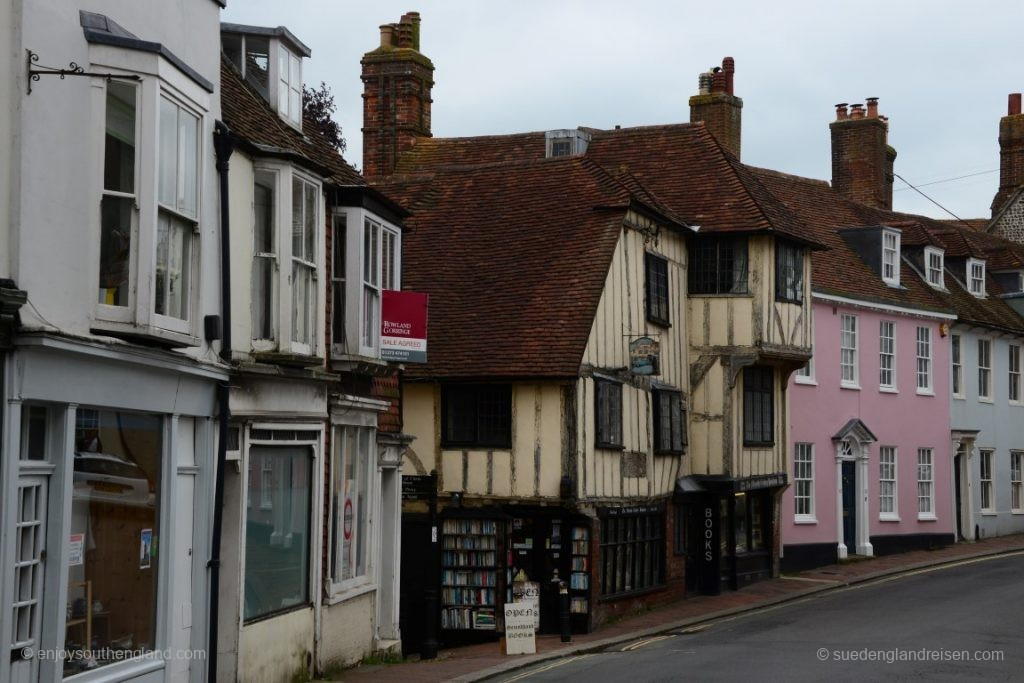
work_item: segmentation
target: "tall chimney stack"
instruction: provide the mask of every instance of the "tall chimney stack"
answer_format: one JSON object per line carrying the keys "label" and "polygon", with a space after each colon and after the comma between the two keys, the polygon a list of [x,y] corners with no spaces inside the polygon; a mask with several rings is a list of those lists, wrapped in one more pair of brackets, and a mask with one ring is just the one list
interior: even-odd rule
{"label": "tall chimney stack", "polygon": [[396,23],[381,26],[380,46],[364,55],[361,61],[364,88],[363,127],[363,174],[367,177],[381,177],[392,174],[401,155],[413,147],[420,137],[432,137],[430,116],[434,66],[430,60],[420,52],[420,17],[418,12],[408,12]]}
{"label": "tall chimney stack", "polygon": [[741,148],[741,111],[743,104],[742,99],[734,95],[735,60],[731,57],[724,57],[722,65],[698,76],[699,94],[689,97],[690,122],[701,121],[724,148],[739,159]]}
{"label": "tall chimney stack", "polygon": [[1000,161],[1000,184],[991,206],[993,217],[1001,210],[1016,190],[1024,184],[1024,114],[1022,114],[1022,93],[1009,94],[1007,115],[1001,118],[999,129]]}
{"label": "tall chimney stack", "polygon": [[849,105],[849,113],[845,102],[836,106],[836,120],[830,124],[832,147],[832,185],[835,191],[852,200],[882,209],[892,209],[895,150],[887,144],[888,120],[878,114],[878,97],[868,97],[866,109],[861,103]]}

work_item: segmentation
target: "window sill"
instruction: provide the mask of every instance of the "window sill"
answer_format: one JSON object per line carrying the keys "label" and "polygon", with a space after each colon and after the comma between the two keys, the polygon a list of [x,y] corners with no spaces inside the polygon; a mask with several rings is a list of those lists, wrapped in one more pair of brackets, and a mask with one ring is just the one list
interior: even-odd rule
{"label": "window sill", "polygon": [[858,384],[850,383],[842,383],[841,381],[840,387],[841,389],[850,390],[860,391],[862,387]]}
{"label": "window sill", "polygon": [[325,601],[326,605],[331,606],[345,601],[350,600],[365,594],[377,590],[377,584],[366,578],[362,580],[358,580],[354,583],[342,584],[332,584],[329,588],[329,594]]}
{"label": "window sill", "polygon": [[1012,509],[1011,512],[1012,515],[1024,515],[1024,509]]}
{"label": "window sill", "polygon": [[1011,400],[1007,403],[1011,406],[1013,406],[1024,407],[1024,402],[1020,401]]}
{"label": "window sill", "polygon": [[952,397],[955,400],[962,400],[960,401],[966,400],[966,396],[965,395],[961,395],[953,394]]}
{"label": "window sill", "polygon": [[793,523],[797,525],[814,525],[818,523],[818,520],[814,517],[795,517]]}
{"label": "window sill", "polygon": [[930,396],[934,397],[935,393],[934,390],[916,389],[916,395],[923,396]]}
{"label": "window sill", "polygon": [[672,327],[671,323],[667,320],[663,320],[655,317],[650,316],[646,316],[646,320],[650,323],[657,326],[668,329]]}
{"label": "window sill", "polygon": [[896,523],[901,522],[901,518],[899,516],[891,515],[881,515],[879,518],[879,522],[886,523]]}
{"label": "window sill", "polygon": [[989,398],[979,397],[978,400],[979,403],[992,404],[994,404],[994,400],[993,398]]}
{"label": "window sill", "polygon": [[688,296],[694,297],[715,298],[753,298],[752,293],[725,293],[713,294],[709,293],[703,294],[688,292]]}
{"label": "window sill", "polygon": [[937,516],[933,514],[919,514],[917,518],[918,521],[929,522],[937,522],[938,520]]}
{"label": "window sill", "polygon": [[879,393],[895,394],[899,393],[898,389],[894,387],[887,387],[879,386]]}
{"label": "window sill", "polygon": [[794,380],[795,384],[803,385],[808,386],[817,386],[818,384],[816,380],[812,378],[806,378],[798,376]]}
{"label": "window sill", "polygon": [[594,448],[600,450],[605,450],[624,451],[625,449],[624,445],[620,445],[604,443],[595,443]]}
{"label": "window sill", "polygon": [[106,335],[131,341],[143,339],[167,348],[199,347],[201,342],[199,338],[190,334],[161,329],[152,325],[140,325],[128,322],[121,322],[95,319],[91,327],[92,332]]}
{"label": "window sill", "polygon": [[442,442],[441,445],[442,450],[473,451],[511,451],[511,444],[494,444],[472,443],[460,443]]}
{"label": "window sill", "polygon": [[324,365],[324,358],[320,357],[295,353],[269,352],[257,352],[252,354],[253,359],[260,363],[264,363],[296,367],[318,367]]}
{"label": "window sill", "polygon": [[981,516],[988,517],[997,517],[999,513],[997,511],[990,509],[981,509],[980,512]]}

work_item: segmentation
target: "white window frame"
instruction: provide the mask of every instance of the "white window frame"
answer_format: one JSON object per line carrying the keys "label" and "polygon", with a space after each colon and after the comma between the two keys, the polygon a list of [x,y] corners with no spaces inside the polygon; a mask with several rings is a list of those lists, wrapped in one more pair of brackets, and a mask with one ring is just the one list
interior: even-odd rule
{"label": "white window frame", "polygon": [[[797,369],[794,373],[794,382],[798,384],[816,386],[815,367],[813,352],[806,364]],[[812,321],[811,329],[812,339],[812,352],[814,346],[815,328]]]}
{"label": "white window frame", "polygon": [[[301,129],[302,121],[302,58],[286,47],[279,41],[273,41],[277,44],[276,71],[276,105],[279,115],[286,121],[293,126]],[[286,68],[282,69],[282,61]],[[295,99],[297,95],[297,106]],[[285,98],[283,103],[281,97]]]}
{"label": "white window frame", "polygon": [[978,402],[994,403],[993,390],[993,374],[992,351],[993,344],[992,339],[979,337],[977,341],[977,364],[978,368],[977,381]]}
{"label": "white window frame", "polygon": [[917,326],[916,331],[916,363],[915,368],[917,395],[934,395],[932,335],[932,329],[928,326]]}
{"label": "white window frame", "polygon": [[969,293],[983,299],[986,295],[985,281],[986,283],[985,261],[980,259],[968,258],[966,264],[966,279]]}
{"label": "white window frame", "polygon": [[1016,514],[1024,514],[1024,477],[1024,451],[1010,451],[1010,478],[1011,500],[1011,513]]}
{"label": "white window frame", "polygon": [[[272,274],[270,289],[265,295],[271,298],[269,303],[271,336],[268,338],[257,336],[255,329],[250,325],[253,349],[257,351],[271,351],[276,348],[281,334],[280,303],[281,291],[288,283],[282,283],[280,275],[281,263],[281,230],[280,215],[281,209],[280,172],[279,168],[267,168],[257,165],[253,173],[254,196],[252,206],[251,227],[253,251],[252,268],[261,259],[269,261]],[[261,252],[257,250],[255,224],[256,219],[255,188],[257,178],[264,173],[270,178],[273,203],[269,229],[274,252]],[[252,277],[250,277],[251,321],[255,321],[254,313],[257,305]]]}
{"label": "white window frame", "polygon": [[[794,443],[794,523],[801,524],[812,524],[817,522],[815,510],[815,483],[814,460],[814,443]],[[807,512],[798,512],[801,500],[806,500],[807,506]],[[800,490],[800,483],[807,484],[807,495],[801,495]],[[801,472],[800,464],[806,465],[806,472]],[[809,476],[799,476],[805,474]]]}
{"label": "white window frame", "polygon": [[[308,259],[295,254],[293,245],[294,231],[290,220],[287,241],[290,249],[288,270],[291,289],[292,305],[291,315],[287,318],[292,352],[307,355],[314,355],[320,333],[321,305],[320,283],[322,274],[320,264],[324,241],[324,228],[322,218],[322,188],[319,183],[300,173],[293,173],[289,187],[291,200],[289,204],[290,215],[294,213],[296,201],[301,202],[304,223],[306,219],[304,195],[307,189],[312,190],[315,198],[312,243],[312,258]],[[301,341],[297,326],[295,300],[298,289],[295,274],[299,268],[308,272],[310,277],[309,299],[307,303],[306,322],[309,341]],[[297,182],[302,189],[303,197],[295,198],[295,186]]]}
{"label": "white window frame", "polygon": [[[345,303],[344,340],[332,339],[332,354],[336,359],[355,356],[376,360],[380,360],[381,293],[390,285],[393,290],[401,290],[402,237],[400,227],[369,211],[358,207],[334,207],[331,212],[336,216],[332,221],[332,230],[340,223],[339,216],[344,215],[346,240],[344,278]],[[371,266],[377,272],[368,274],[364,269],[367,227],[378,232],[377,247]],[[364,326],[367,316],[365,292],[368,288],[376,293],[375,310],[370,311],[374,329],[367,335]],[[394,245],[393,261],[389,264],[385,258],[385,244],[389,241]],[[383,272],[386,265],[391,265],[390,274]]]}
{"label": "white window frame", "polygon": [[[200,346],[198,308],[203,280],[200,268],[202,248],[201,230],[208,218],[204,208],[212,118],[213,96],[164,58],[154,53],[143,53],[106,46],[90,45],[90,67],[116,74],[140,76],[136,89],[135,205],[133,209],[129,278],[129,306],[113,306],[96,302],[94,327],[112,333],[142,334],[187,346]],[[184,217],[194,224],[190,261],[190,283],[187,303],[188,321],[157,314],[155,310],[158,205],[158,147],[160,97],[165,97],[197,118],[196,217]],[[92,85],[103,92],[103,96],[94,98],[93,120],[101,122],[92,129],[94,143],[92,189],[97,200],[105,194],[103,186],[103,165],[105,156],[106,82],[95,78]],[[90,263],[90,286],[95,287],[99,280],[99,258]],[[99,214],[97,210],[89,225],[95,226],[95,234],[100,235]]]}
{"label": "white window frame", "polygon": [[[897,383],[896,346],[896,322],[889,320],[880,320],[879,325],[879,391],[890,393],[897,393],[898,389]],[[886,372],[889,376],[886,382]],[[888,360],[888,368],[885,367]]]}
{"label": "white window frame", "polygon": [[[961,334],[951,334],[951,361],[952,369],[951,388],[953,399],[966,399],[965,391],[963,367],[963,339]],[[959,386],[959,393],[957,390]]]}
{"label": "white window frame", "polygon": [[[326,243],[323,215],[324,203],[322,179],[306,171],[284,163],[262,159],[254,164],[254,179],[256,171],[274,175],[274,236],[276,248],[276,276],[274,286],[274,329],[277,339],[271,340],[252,339],[252,349],[257,352],[277,351],[302,355],[316,356],[322,345],[325,314],[320,284],[324,277],[324,260],[322,256]],[[314,261],[293,259],[292,230],[293,177],[315,187],[316,215],[314,219]],[[308,344],[295,340],[293,320],[294,291],[293,262],[299,262],[312,270],[312,279],[309,324],[311,328],[310,340]],[[246,230],[251,243],[255,216],[254,209]],[[252,296],[251,278],[252,268],[250,259],[249,296]]]}
{"label": "white window frame", "polygon": [[[925,247],[924,252],[924,268],[928,284],[934,288],[944,290],[944,250],[933,247]],[[937,258],[937,266],[933,264],[933,257]]]}
{"label": "white window frame", "polygon": [[888,285],[894,287],[900,287],[900,246],[901,236],[900,232],[893,230],[884,230],[882,233],[882,280]]}
{"label": "white window frame", "polygon": [[[879,451],[879,520],[884,521],[900,521],[898,503],[899,499],[898,478],[898,448],[894,446],[880,446]],[[891,483],[891,493],[888,497],[883,492],[883,483]],[[891,510],[885,511],[883,503],[887,497],[891,498]],[[885,477],[887,473],[891,477]]]}
{"label": "white window frame", "polygon": [[981,512],[991,514],[995,513],[995,503],[992,471],[993,449],[979,449],[979,503]]}
{"label": "white window frame", "polygon": [[[933,521],[937,519],[935,511],[934,457],[934,452],[932,448],[917,448],[917,478],[918,520],[927,521]],[[922,511],[922,507],[927,508]]]}
{"label": "white window frame", "polygon": [[1008,344],[1008,402],[1012,405],[1024,405],[1024,396],[1022,396],[1021,367],[1021,345],[1020,344]]}
{"label": "white window frame", "polygon": [[[860,389],[859,382],[858,335],[858,316],[844,313],[840,318],[840,385],[844,388]],[[844,357],[849,351],[851,362],[847,363]],[[851,379],[846,378],[846,368],[850,368]],[[847,322],[852,322],[852,329],[847,327]],[[848,339],[852,339],[852,345],[847,345]]]}

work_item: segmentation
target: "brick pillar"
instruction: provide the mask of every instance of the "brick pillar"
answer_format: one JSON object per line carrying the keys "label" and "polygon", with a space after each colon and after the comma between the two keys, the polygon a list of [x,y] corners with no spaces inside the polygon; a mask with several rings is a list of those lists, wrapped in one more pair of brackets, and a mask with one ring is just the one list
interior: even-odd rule
{"label": "brick pillar", "polygon": [[411,12],[402,16],[398,23],[381,26],[381,43],[378,48],[365,54],[361,60],[364,89],[363,134],[363,175],[370,178],[391,175],[400,156],[414,146],[418,138],[431,136],[430,108],[434,66],[431,61],[420,52],[420,18],[418,13]]}
{"label": "brick pillar", "polygon": [[999,129],[1000,161],[1000,184],[991,206],[993,216],[999,212],[1015,190],[1024,184],[1024,114],[1022,114],[1022,102],[1020,93],[1009,94],[1007,115],[1001,118]]}
{"label": "brick pillar", "polygon": [[721,67],[699,75],[699,93],[689,98],[690,122],[703,122],[705,126],[721,145],[738,159],[740,155],[741,145],[741,112],[743,104],[742,99],[734,95],[733,90],[735,63],[732,57],[724,57]]}
{"label": "brick pillar", "polygon": [[846,102],[836,106],[837,118],[830,126],[832,145],[832,186],[840,194],[855,201],[879,208],[892,209],[893,167],[897,152],[887,144],[888,120],[878,114],[877,98],[868,98],[867,111],[862,104],[852,104],[848,111]]}

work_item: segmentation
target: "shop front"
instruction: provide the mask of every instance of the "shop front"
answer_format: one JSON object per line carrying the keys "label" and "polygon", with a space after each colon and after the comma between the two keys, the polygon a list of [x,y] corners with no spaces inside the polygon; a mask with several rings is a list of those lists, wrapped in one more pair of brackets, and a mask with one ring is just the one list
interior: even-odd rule
{"label": "shop front", "polygon": [[678,545],[686,560],[687,589],[700,594],[716,595],[725,590],[735,590],[774,575],[778,552],[775,532],[779,498],[787,483],[787,475],[783,473],[768,475],[737,479],[719,476],[688,476],[678,479],[675,499],[677,524],[680,531]]}

